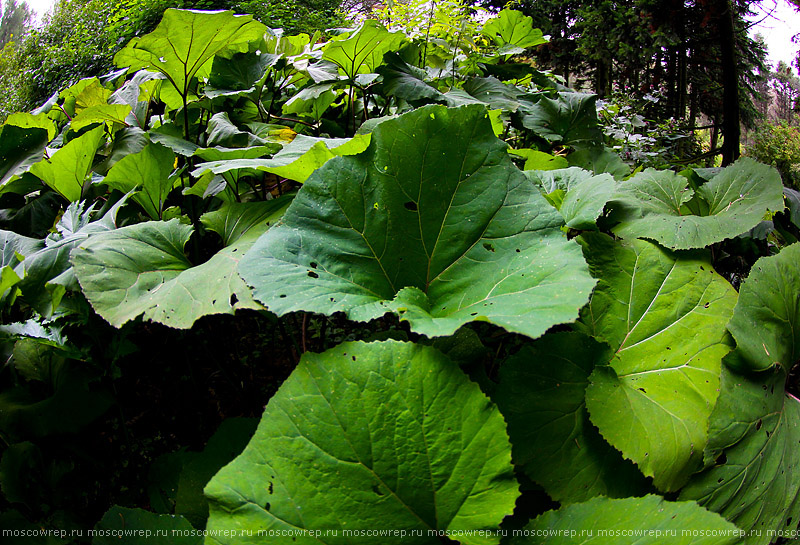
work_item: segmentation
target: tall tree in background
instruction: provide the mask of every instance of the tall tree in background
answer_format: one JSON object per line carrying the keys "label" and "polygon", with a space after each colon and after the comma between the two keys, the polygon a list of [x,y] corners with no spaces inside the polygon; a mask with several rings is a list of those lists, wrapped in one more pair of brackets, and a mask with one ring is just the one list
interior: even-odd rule
{"label": "tall tree in background", "polygon": [[774,93],[775,107],[775,113],[779,120],[787,121],[791,124],[794,120],[797,111],[800,106],[797,101],[800,99],[800,80],[794,73],[791,67],[782,61],[780,61],[775,72],[772,76],[770,83]]}
{"label": "tall tree in background", "polygon": [[25,32],[33,18],[33,12],[29,6],[24,1],[18,2],[15,0],[7,0],[2,7],[2,18],[0,21],[0,50],[15,37],[19,36]]}
{"label": "tall tree in background", "polygon": [[[731,162],[738,156],[740,122],[749,127],[759,115],[753,101],[760,96],[756,88],[767,71],[765,47],[749,37],[746,18],[753,0],[538,0],[519,0],[512,5],[531,16],[544,33],[551,35],[551,43],[536,58],[541,65],[567,77],[572,83],[588,85],[602,98],[617,89],[634,98],[654,94],[663,97],[649,114],[662,119],[681,119],[689,129],[694,129],[701,114],[708,119],[712,128],[712,154],[722,154],[724,164]],[[499,8],[504,0],[483,0],[485,6]],[[724,134],[723,145],[717,146],[720,134]]]}

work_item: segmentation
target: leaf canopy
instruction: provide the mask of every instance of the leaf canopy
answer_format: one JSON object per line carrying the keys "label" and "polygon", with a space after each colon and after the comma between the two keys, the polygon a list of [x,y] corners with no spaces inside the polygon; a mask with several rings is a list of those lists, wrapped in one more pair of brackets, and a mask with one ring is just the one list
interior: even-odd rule
{"label": "leaf canopy", "polygon": [[282,223],[261,238],[240,264],[240,274],[254,289],[254,297],[279,315],[298,310],[331,314],[342,310],[353,320],[368,321],[392,310],[410,322],[412,329],[429,336],[449,335],[465,323],[476,320],[490,321],[511,331],[537,337],[554,324],[572,321],[579,307],[584,304],[594,283],[576,246],[560,230],[561,218],[509,159],[504,144],[495,138],[485,108],[476,105],[451,110],[441,106],[429,106],[377,125],[369,148],[360,155],[333,159],[307,180],[283,218]]}
{"label": "leaf canopy", "polygon": [[742,158],[721,171],[694,191],[689,186],[689,180],[671,171],[646,170],[621,183],[613,201],[614,217],[619,223],[613,230],[616,235],[626,238],[635,237],[652,239],[672,249],[689,249],[700,248],[745,233],[759,224],[768,212],[776,212],[784,209],[782,183],[777,170],[748,158]]}
{"label": "leaf canopy", "polygon": [[[381,543],[440,543],[439,537],[428,535],[428,530],[474,530],[495,528],[513,509],[518,493],[503,416],[478,388],[453,363],[434,348],[388,340],[380,343],[346,343],[321,354],[305,353],[298,366],[268,404],[255,435],[245,451],[211,480],[205,491],[210,501],[209,532],[216,532],[216,543],[260,543],[264,538],[255,536],[259,530],[354,530],[385,528],[422,531],[420,536],[382,536]],[[271,542],[291,544],[340,543],[342,538],[296,534],[269,538]],[[462,537],[461,542],[469,544],[499,543],[499,535]],[[253,530],[253,537],[222,537],[222,531],[235,528]]]}
{"label": "leaf canopy", "polygon": [[608,441],[634,462],[646,476],[652,476],[655,485],[665,492],[679,489],[700,464],[707,439],[707,424],[717,396],[721,360],[730,350],[726,327],[736,301],[736,294],[730,284],[714,272],[706,256],[699,254],[675,254],[646,241],[637,240],[616,244],[610,237],[597,233],[585,233],[582,238],[590,271],[600,279],[590,303],[581,315],[581,329],[610,345],[616,354],[606,365],[594,368],[586,394],[586,402],[592,421]]}

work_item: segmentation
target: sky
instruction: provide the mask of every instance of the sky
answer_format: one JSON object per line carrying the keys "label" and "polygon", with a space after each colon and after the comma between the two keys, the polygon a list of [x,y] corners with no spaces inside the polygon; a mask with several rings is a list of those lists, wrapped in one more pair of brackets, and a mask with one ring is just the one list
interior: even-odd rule
{"label": "sky", "polygon": [[790,65],[795,61],[800,45],[792,43],[791,39],[793,35],[800,33],[800,13],[790,4],[785,0],[765,0],[759,5],[753,5],[757,14],[749,20],[759,23],[750,29],[751,36],[759,33],[764,37],[767,44],[769,57],[774,68],[778,61],[783,61]]}
{"label": "sky", "polygon": [[[800,33],[800,13],[785,0],[764,0],[759,4],[754,4],[755,11],[759,12],[751,20],[759,23],[750,29],[751,35],[759,33],[765,38],[771,63],[774,65],[781,60],[791,65],[796,59],[800,44],[792,44],[791,39],[794,34]],[[40,18],[53,4],[53,0],[25,0],[38,13]]]}

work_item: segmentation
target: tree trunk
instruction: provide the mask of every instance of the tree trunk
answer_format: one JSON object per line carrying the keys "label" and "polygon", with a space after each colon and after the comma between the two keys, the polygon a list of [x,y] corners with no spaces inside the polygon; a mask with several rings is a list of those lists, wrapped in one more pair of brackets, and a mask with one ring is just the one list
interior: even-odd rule
{"label": "tree trunk", "polygon": [[740,133],[739,78],[738,74],[733,12],[730,0],[714,0],[715,12],[720,40],[723,93],[723,119],[722,130],[723,134],[722,155],[722,166],[728,165],[733,162],[739,157]]}

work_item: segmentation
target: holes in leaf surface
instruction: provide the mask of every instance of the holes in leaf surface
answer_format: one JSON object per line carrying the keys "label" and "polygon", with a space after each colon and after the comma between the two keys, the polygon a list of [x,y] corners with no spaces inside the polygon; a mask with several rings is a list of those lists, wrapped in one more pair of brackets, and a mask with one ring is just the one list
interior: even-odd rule
{"label": "holes in leaf surface", "polygon": [[373,492],[377,494],[379,496],[383,496],[384,494],[377,485],[373,485],[372,488]]}
{"label": "holes in leaf surface", "polygon": [[760,430],[762,426],[762,421],[760,418],[756,424],[756,428],[755,426],[756,431]]}
{"label": "holes in leaf surface", "polygon": [[485,242],[484,244],[483,242],[483,247],[487,250],[493,252],[495,252],[495,248],[494,247],[491,243]]}
{"label": "holes in leaf surface", "polygon": [[308,276],[312,278],[319,278],[319,275],[316,273],[312,271],[308,271]]}
{"label": "holes in leaf surface", "polygon": [[416,202],[411,201],[407,201],[409,202],[404,203],[404,206],[407,210],[415,212],[418,211],[418,207]]}
{"label": "holes in leaf surface", "polygon": [[717,465],[723,465],[727,463],[727,457],[724,451],[721,455],[716,458],[715,463]]}
{"label": "holes in leaf surface", "polygon": [[310,266],[312,269],[316,269],[318,266],[319,265],[315,262],[311,262],[310,265]]}
{"label": "holes in leaf surface", "polygon": [[232,307],[238,302],[238,297],[235,295],[237,294],[231,294],[229,302]]}

